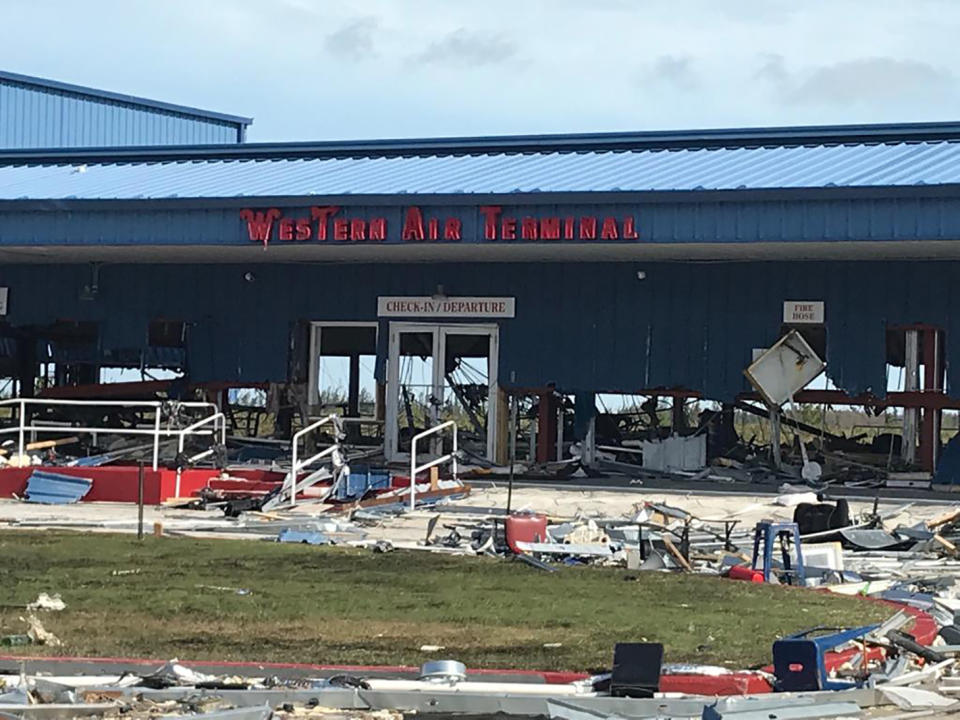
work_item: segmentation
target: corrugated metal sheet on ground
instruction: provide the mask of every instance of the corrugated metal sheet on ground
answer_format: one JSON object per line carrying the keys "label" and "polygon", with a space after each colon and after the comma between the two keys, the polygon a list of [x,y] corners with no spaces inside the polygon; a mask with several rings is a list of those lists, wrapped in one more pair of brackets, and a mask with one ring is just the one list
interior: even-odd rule
{"label": "corrugated metal sheet on ground", "polygon": [[940,185],[960,183],[960,142],[934,142],[664,150],[568,152],[247,160],[205,160],[144,163],[73,165],[25,165],[0,167],[0,199],[148,199],[349,195],[442,194],[467,195],[560,192],[643,192]]}
{"label": "corrugated metal sheet on ground", "polygon": [[88,493],[92,486],[92,479],[61,474],[38,470],[34,470],[28,479],[28,484],[26,490],[26,500],[33,503],[56,504],[67,504],[76,503]]}

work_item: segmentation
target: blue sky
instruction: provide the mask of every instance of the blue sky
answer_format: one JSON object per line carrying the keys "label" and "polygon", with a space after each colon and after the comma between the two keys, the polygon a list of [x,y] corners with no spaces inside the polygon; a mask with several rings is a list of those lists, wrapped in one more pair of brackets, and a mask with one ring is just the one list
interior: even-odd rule
{"label": "blue sky", "polygon": [[944,120],[960,118],[960,4],[952,0],[806,0],[576,0],[231,0],[4,0],[0,33],[0,68],[256,118],[249,139],[256,141],[550,132],[577,132],[751,125]]}

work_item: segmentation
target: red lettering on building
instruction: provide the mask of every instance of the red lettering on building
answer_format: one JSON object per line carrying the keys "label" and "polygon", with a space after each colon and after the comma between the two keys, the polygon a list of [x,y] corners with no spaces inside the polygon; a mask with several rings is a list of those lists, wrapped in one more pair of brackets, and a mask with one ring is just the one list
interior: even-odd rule
{"label": "red lettering on building", "polygon": [[369,240],[375,240],[382,241],[386,239],[386,219],[382,217],[370,219],[369,228]]}
{"label": "red lettering on building", "polygon": [[[244,208],[239,214],[246,223],[249,240],[267,245],[275,237],[281,241],[334,240],[340,242],[387,241],[387,222],[385,217],[340,217],[340,206],[310,207],[310,217],[286,217],[276,208],[260,211]],[[636,240],[639,236],[635,216],[626,214],[622,217],[590,215],[574,216],[518,217],[503,214],[501,206],[480,206],[479,210],[482,227],[482,238],[468,238],[472,240],[521,240],[526,241],[549,240]],[[400,241],[459,241],[463,239],[463,222],[459,217],[448,215],[425,219],[420,206],[410,206],[405,209]]]}
{"label": "red lettering on building", "polygon": [[295,222],[295,241],[302,241],[309,240],[312,234],[312,228],[309,218],[298,218]]}
{"label": "red lettering on building", "polygon": [[450,217],[445,220],[444,229],[444,240],[461,240],[462,226],[460,219]]}
{"label": "red lettering on building", "polygon": [[582,216],[579,220],[579,239],[596,239],[597,225],[596,218],[592,216]]}
{"label": "red lettering on building", "polygon": [[362,219],[352,219],[350,222],[350,240],[355,241],[361,241],[366,239],[366,222]]}
{"label": "red lettering on building", "polygon": [[341,209],[337,206],[325,206],[321,207],[311,207],[311,217],[317,221],[317,231],[316,236],[319,241],[326,241],[328,237],[327,228],[327,221]]}
{"label": "red lettering on building", "polygon": [[497,221],[501,211],[501,206],[481,206],[479,210],[484,219],[484,239],[489,240],[497,240]]}
{"label": "red lettering on building", "polygon": [[263,243],[264,248],[266,248],[271,237],[273,222],[281,217],[281,213],[278,209],[272,208],[266,211],[253,211],[249,209],[243,209],[240,213],[241,219],[247,221],[247,228],[250,241]]}
{"label": "red lettering on building", "polygon": [[290,218],[281,218],[278,230],[278,238],[282,241],[289,241],[293,240],[293,220]]}
{"label": "red lettering on building", "polygon": [[605,240],[618,239],[619,233],[616,219],[612,217],[604,217],[602,225],[600,237]]}
{"label": "red lettering on building", "polygon": [[534,240],[538,239],[538,223],[536,219],[531,217],[524,217],[521,222],[521,238],[525,240]]}
{"label": "red lettering on building", "polygon": [[540,218],[540,228],[539,226],[540,239],[547,240],[558,240],[560,237],[560,219],[556,217]]}
{"label": "red lettering on building", "polygon": [[419,208],[415,206],[411,206],[407,210],[401,237],[403,241],[416,240],[424,240],[424,229],[422,213]]}

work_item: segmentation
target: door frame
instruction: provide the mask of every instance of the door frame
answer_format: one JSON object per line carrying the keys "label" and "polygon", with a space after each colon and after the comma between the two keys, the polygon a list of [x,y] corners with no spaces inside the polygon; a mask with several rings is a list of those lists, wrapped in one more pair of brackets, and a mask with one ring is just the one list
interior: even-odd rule
{"label": "door frame", "polygon": [[444,393],[446,380],[443,375],[443,359],[445,355],[447,335],[481,335],[489,338],[486,458],[495,462],[496,452],[496,434],[498,411],[498,399],[499,325],[495,323],[438,323],[396,321],[388,324],[388,345],[385,440],[384,448],[386,459],[390,462],[409,461],[409,453],[399,452],[399,342],[401,333],[420,332],[431,333],[433,337],[433,393]]}

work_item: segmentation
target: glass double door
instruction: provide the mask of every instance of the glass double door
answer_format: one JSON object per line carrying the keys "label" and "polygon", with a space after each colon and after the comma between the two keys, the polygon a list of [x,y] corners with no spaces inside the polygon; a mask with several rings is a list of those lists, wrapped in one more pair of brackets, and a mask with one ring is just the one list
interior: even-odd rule
{"label": "glass double door", "polygon": [[[498,328],[493,325],[391,323],[389,349],[386,420],[386,452],[388,460],[403,460],[409,457],[411,438],[419,432],[451,419],[457,422],[459,448],[465,453],[465,462],[470,463],[470,458],[492,460],[494,456],[497,402]],[[418,442],[418,453],[437,455],[450,451],[447,433],[440,433],[422,452]]]}

